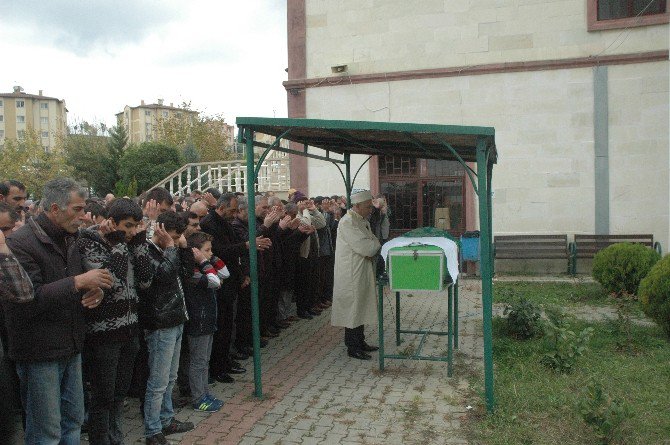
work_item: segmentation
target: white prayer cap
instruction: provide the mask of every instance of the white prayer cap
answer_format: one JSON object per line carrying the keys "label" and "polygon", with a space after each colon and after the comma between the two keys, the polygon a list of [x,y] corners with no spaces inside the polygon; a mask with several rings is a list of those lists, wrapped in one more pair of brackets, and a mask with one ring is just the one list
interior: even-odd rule
{"label": "white prayer cap", "polygon": [[361,191],[356,191],[351,194],[351,203],[352,205],[361,203],[373,199],[373,197],[370,191],[368,190],[359,190]]}

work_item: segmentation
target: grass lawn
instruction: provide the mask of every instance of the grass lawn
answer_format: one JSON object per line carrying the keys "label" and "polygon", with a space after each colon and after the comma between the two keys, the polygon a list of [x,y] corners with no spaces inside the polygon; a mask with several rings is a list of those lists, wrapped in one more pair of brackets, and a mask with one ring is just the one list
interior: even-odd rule
{"label": "grass lawn", "polygon": [[524,297],[532,301],[537,304],[546,304],[562,306],[578,306],[586,304],[596,306],[601,306],[612,303],[606,291],[597,283],[580,283],[574,284],[569,282],[557,283],[525,282],[495,282],[493,287],[494,289],[494,295],[493,299],[494,303],[510,303],[520,297]]}
{"label": "grass lawn", "polygon": [[[622,436],[616,443],[627,444],[670,444],[670,343],[660,328],[633,325],[631,341],[625,349],[620,346],[626,343],[627,336],[613,327],[612,323],[589,322],[570,320],[571,329],[577,332],[590,325],[595,330],[588,344],[589,348],[578,360],[574,371],[569,374],[560,374],[544,366],[540,361],[548,346],[547,339],[516,340],[505,335],[505,320],[497,317],[494,321],[494,352],[496,412],[487,417],[482,401],[473,411],[465,423],[472,444],[599,444],[595,431],[583,421],[577,408],[579,401],[585,398],[587,384],[591,381],[599,381],[610,396],[623,400],[630,413],[622,425]],[[592,284],[583,284],[571,289],[564,286],[543,284],[546,293],[532,300],[557,302],[567,294],[582,296],[596,295]],[[470,382],[478,400],[482,400],[482,375]],[[519,286],[524,293],[525,286],[495,283],[497,293],[501,287],[514,290]],[[556,295],[551,295],[550,289],[557,289]],[[588,289],[577,289],[584,285]]]}

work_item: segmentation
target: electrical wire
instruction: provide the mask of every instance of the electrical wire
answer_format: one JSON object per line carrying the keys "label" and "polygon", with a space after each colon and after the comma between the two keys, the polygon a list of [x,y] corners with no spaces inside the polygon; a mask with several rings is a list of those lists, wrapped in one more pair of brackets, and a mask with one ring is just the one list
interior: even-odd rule
{"label": "electrical wire", "polygon": [[609,50],[616,41],[625,33],[627,33],[626,37],[613,49],[615,50],[619,48],[627,39],[629,36],[631,31],[630,28],[635,25],[641,16],[656,0],[650,0],[648,4],[634,17],[632,23],[623,29],[617,36],[606,48],[596,55],[591,57],[596,57],[596,58],[600,56]]}

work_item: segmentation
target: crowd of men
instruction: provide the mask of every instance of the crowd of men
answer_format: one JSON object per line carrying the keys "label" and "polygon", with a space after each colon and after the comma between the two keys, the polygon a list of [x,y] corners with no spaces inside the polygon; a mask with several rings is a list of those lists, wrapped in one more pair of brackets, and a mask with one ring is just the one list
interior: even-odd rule
{"label": "crowd of men", "polygon": [[[252,213],[242,193],[221,193],[213,188],[176,198],[163,188],[155,188],[138,198],[87,199],[86,190],[70,178],[58,178],[47,183],[38,202],[27,201],[26,188],[18,181],[0,181],[0,258],[1,340],[4,353],[2,383],[15,379],[20,405],[26,443],[78,444],[84,418],[92,444],[123,444],[122,415],[124,398],[129,394],[140,398],[147,444],[166,444],[165,436],[193,429],[193,423],[176,421],[172,396],[175,385],[194,410],[213,413],[224,406],[209,390],[209,383],[234,383],[234,375],[247,372],[242,363],[252,355],[252,334],[249,249],[257,249],[258,259],[261,347],[266,347],[292,323],[317,317],[332,305],[334,287],[355,300],[358,293],[368,293],[380,244],[388,238],[389,214],[383,198],[372,199],[368,191],[352,195],[352,209],[347,211],[346,199],[340,196],[310,198],[292,188],[286,201],[270,193],[257,195]],[[350,357],[367,360],[376,348],[365,344],[362,325],[370,320],[369,313],[356,314],[357,303],[343,298],[335,303],[341,308],[333,312],[333,324],[346,327],[345,341]],[[349,248],[337,250],[341,259],[335,279],[338,225],[342,221],[347,228],[340,231]],[[364,268],[354,266],[353,276],[343,263],[364,262]],[[249,224],[255,224],[257,238],[249,243]]]}

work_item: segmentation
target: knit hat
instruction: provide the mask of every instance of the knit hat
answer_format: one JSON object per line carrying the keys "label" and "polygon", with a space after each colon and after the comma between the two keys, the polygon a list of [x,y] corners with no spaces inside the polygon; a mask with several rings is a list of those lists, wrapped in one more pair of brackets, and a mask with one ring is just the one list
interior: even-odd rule
{"label": "knit hat", "polygon": [[373,199],[373,197],[370,191],[368,190],[362,190],[351,194],[351,203],[352,205],[361,203]]}

